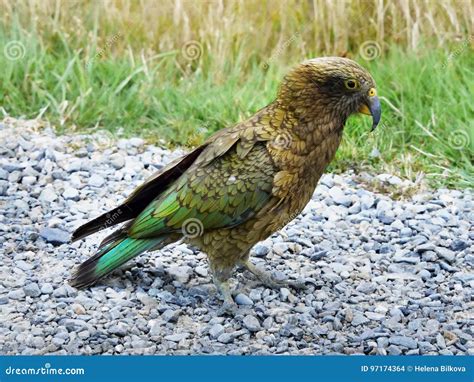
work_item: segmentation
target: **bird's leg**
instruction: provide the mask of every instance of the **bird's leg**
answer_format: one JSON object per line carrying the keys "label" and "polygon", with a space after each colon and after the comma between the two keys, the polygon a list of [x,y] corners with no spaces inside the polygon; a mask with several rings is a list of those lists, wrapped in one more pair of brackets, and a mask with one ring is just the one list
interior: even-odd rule
{"label": "bird's leg", "polygon": [[213,281],[218,291],[221,295],[224,301],[222,306],[217,313],[219,316],[224,314],[235,315],[238,310],[237,304],[234,302],[228,280],[230,276],[232,270],[224,269],[220,269],[210,262],[210,267],[212,275]]}
{"label": "bird's leg", "polygon": [[306,287],[305,283],[300,281],[279,281],[274,279],[270,273],[260,269],[256,266],[248,259],[240,264],[253,274],[265,285],[273,289],[278,289],[284,287],[291,287],[295,289],[305,289]]}
{"label": "bird's leg", "polygon": [[217,312],[218,316],[227,314],[231,315],[235,315],[238,309],[237,305],[233,300],[228,281],[221,281],[214,277],[214,283],[222,296],[224,301],[222,306]]}

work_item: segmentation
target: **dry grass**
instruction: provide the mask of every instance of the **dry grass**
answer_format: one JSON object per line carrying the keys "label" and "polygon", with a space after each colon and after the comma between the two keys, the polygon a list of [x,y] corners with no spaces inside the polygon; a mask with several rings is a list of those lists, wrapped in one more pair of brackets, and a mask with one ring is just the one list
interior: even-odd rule
{"label": "dry grass", "polygon": [[253,58],[265,61],[272,57],[284,61],[292,61],[290,57],[306,57],[312,55],[342,54],[346,52],[356,52],[359,44],[367,40],[374,40],[384,49],[394,43],[415,51],[424,43],[428,42],[438,45],[459,41],[473,34],[474,6],[471,0],[345,0],[225,1],[141,0],[135,1],[113,0],[90,1],[30,0],[0,0],[0,12],[3,16],[4,25],[17,22],[25,29],[39,34],[44,43],[54,50],[55,36],[60,32],[64,34],[72,46],[81,46],[86,56],[93,57],[95,46],[105,46],[110,39],[119,36],[110,48],[113,52],[133,51],[149,57],[157,53],[181,49],[185,42],[196,39],[203,47],[208,65],[215,69],[237,64],[244,66]]}

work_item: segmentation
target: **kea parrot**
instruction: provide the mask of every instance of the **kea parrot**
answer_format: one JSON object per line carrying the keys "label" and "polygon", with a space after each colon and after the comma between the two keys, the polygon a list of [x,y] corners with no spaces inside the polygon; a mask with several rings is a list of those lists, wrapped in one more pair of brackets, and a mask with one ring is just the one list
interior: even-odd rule
{"label": "kea parrot", "polygon": [[95,254],[79,266],[71,281],[71,285],[80,288],[88,287],[120,266],[143,252],[158,250],[171,243],[181,240],[206,252],[213,280],[224,301],[221,309],[225,312],[237,309],[229,285],[229,279],[236,267],[242,267],[255,275],[263,284],[276,288],[287,285],[295,287],[302,286],[300,282],[286,283],[275,280],[271,274],[255,266],[249,259],[250,250],[256,243],[265,239],[294,219],[311,199],[318,181],[335,154],[341,141],[344,126],[349,116],[355,113],[371,114],[374,130],[380,120],[381,110],[374,80],[368,71],[352,60],[338,57],[323,57],[306,60],[292,69],[283,79],[275,100],[246,120],[217,132],[203,144],[160,170],[141,185],[118,207],[79,227],[71,236],[74,241],[116,224],[125,223],[103,240]]}

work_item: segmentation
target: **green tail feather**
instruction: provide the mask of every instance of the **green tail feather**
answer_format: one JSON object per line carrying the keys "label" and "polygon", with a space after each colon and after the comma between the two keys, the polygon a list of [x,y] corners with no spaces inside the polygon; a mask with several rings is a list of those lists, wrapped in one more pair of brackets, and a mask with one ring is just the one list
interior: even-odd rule
{"label": "green tail feather", "polygon": [[87,287],[117,268],[134,257],[157,246],[164,241],[164,237],[155,239],[136,239],[125,237],[108,244],[103,247],[92,257],[80,265],[77,271],[71,281],[71,285],[80,288]]}

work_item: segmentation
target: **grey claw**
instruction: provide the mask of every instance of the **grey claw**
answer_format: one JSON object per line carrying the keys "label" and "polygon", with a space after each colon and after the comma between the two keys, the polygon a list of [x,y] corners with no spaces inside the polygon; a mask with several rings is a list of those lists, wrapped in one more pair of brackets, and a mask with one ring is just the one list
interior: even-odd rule
{"label": "grey claw", "polygon": [[224,302],[222,306],[218,309],[217,314],[219,316],[229,315],[230,316],[234,316],[237,314],[239,309],[236,303],[234,302],[230,303],[228,302]]}

